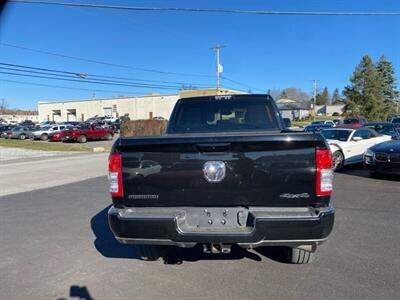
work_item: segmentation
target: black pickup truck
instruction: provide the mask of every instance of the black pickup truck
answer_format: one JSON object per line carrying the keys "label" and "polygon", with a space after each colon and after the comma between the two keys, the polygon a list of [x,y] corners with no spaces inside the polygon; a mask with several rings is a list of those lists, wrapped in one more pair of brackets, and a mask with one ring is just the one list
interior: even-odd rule
{"label": "black pickup truck", "polygon": [[228,95],[180,99],[173,110],[165,136],[121,138],[114,143],[109,159],[109,182],[113,204],[108,213],[110,227],[117,240],[125,244],[135,244],[141,259],[157,260],[167,246],[192,247],[201,243],[206,253],[229,253],[233,243],[247,249],[263,246],[281,246],[287,253],[288,263],[309,263],[318,245],[327,240],[334,224],[334,209],[330,204],[333,177],[331,153],[322,136],[318,134],[291,131],[287,129],[273,99],[266,95]]}

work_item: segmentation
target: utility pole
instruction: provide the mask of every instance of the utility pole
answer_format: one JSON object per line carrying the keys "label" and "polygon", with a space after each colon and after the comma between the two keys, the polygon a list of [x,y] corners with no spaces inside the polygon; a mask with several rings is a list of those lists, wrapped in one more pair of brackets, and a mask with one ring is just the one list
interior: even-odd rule
{"label": "utility pole", "polygon": [[220,49],[224,48],[226,46],[220,45],[216,45],[210,48],[210,49],[214,50],[216,54],[216,88],[218,93],[220,86],[221,73],[223,72],[223,68],[221,64],[220,63]]}

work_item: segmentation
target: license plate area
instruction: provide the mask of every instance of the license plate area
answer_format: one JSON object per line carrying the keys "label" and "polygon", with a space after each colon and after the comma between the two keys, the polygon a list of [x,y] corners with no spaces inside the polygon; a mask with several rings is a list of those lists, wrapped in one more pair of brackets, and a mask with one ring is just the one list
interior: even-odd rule
{"label": "license plate area", "polygon": [[241,207],[231,207],[227,208],[221,207],[205,207],[201,208],[187,208],[185,211],[185,216],[183,221],[181,224],[181,228],[185,231],[241,231],[252,226],[251,218],[249,218],[249,213],[247,208]]}

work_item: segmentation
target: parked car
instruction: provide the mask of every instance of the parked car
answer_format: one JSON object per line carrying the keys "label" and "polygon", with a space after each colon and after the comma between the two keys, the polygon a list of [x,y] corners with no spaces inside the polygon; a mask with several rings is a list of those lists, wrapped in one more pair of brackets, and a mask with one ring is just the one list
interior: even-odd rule
{"label": "parked car", "polygon": [[0,128],[0,137],[4,137],[3,138],[7,136],[7,132],[12,130],[15,126],[13,125],[1,125]]}
{"label": "parked car", "polygon": [[332,121],[334,122],[335,126],[342,125],[344,123],[343,119],[333,119]]}
{"label": "parked car", "polygon": [[400,126],[400,117],[395,117],[391,119],[391,123],[394,124],[398,129]]}
{"label": "parked car", "polygon": [[56,124],[55,123],[54,121],[44,121],[38,124],[41,126],[44,126]]}
{"label": "parked car", "polygon": [[99,140],[103,139],[108,140],[112,140],[114,135],[114,130],[110,128],[102,128],[93,124],[88,126],[84,125],[79,127],[68,130],[61,131],[62,137],[62,142],[74,142],[85,143],[89,140]]}
{"label": "parked car", "polygon": [[332,128],[333,126],[333,125],[329,123],[330,124],[313,124],[307,125],[304,129],[305,132],[318,132],[324,129]]}
{"label": "parked car", "polygon": [[64,125],[78,126],[83,124],[83,122],[75,121],[68,121],[66,122],[61,123]]}
{"label": "parked car", "polygon": [[343,166],[356,163],[359,163],[363,161],[363,153],[369,148],[379,143],[391,140],[391,136],[378,134],[375,130],[368,128],[350,129],[352,128],[334,128],[321,131],[321,135],[325,138],[331,150],[334,170],[340,170]]}
{"label": "parked car", "polygon": [[331,127],[335,126],[335,123],[331,120],[316,120],[318,121],[313,121],[308,125],[306,126],[315,125],[331,125]]}
{"label": "parked car", "polygon": [[364,165],[370,172],[373,175],[377,173],[382,173],[395,174],[400,175],[400,140],[393,140],[378,144],[368,149],[364,154]]}
{"label": "parked car", "polygon": [[154,120],[167,120],[165,118],[160,116],[156,116],[156,117],[151,118]]}
{"label": "parked car", "polygon": [[7,132],[6,138],[11,139],[18,139],[23,140],[28,139],[32,132],[30,128],[26,126],[17,126],[8,131]]}
{"label": "parked car", "polygon": [[25,120],[23,121],[18,125],[22,126],[33,127],[35,126],[35,123],[31,120]]}
{"label": "parked car", "polygon": [[[318,134],[288,131],[273,99],[268,95],[221,95],[180,99],[173,110],[166,134],[162,136],[120,138],[115,142],[109,158],[109,186],[113,203],[108,213],[110,228],[120,243],[136,245],[140,258],[147,260],[157,260],[164,246],[193,247],[200,243],[206,253],[229,253],[233,244],[247,249],[270,245],[286,246],[288,262],[297,264],[310,262],[318,246],[327,239],[332,229],[334,220],[334,208],[329,205],[333,179],[331,152],[322,136]],[[138,165],[150,160],[155,165],[146,176],[138,176]]]}
{"label": "parked car", "polygon": [[337,127],[342,128],[355,128],[353,129],[359,128],[363,126],[367,123],[367,119],[365,117],[361,117],[361,116],[359,117],[354,117],[346,118],[343,120],[343,124],[339,125],[335,126]]}
{"label": "parked car", "polygon": [[378,122],[374,123],[368,123],[363,126],[364,127],[373,129],[377,132],[381,134],[388,135],[392,136],[393,139],[400,139],[400,129],[396,128],[396,127],[393,123],[381,122]]}
{"label": "parked car", "polygon": [[60,131],[68,128],[72,128],[72,126],[68,125],[51,125],[53,126],[48,126],[42,127],[38,130],[33,131],[30,136],[31,139],[40,139],[44,141],[48,140],[51,133],[59,132]]}

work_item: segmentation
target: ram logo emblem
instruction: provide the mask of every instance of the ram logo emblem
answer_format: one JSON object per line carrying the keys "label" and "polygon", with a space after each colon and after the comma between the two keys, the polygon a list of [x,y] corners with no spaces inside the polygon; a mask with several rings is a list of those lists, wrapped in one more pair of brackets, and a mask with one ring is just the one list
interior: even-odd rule
{"label": "ram logo emblem", "polygon": [[220,182],[225,178],[226,172],[226,166],[224,162],[220,161],[209,161],[204,164],[203,169],[203,174],[206,180],[211,183],[216,183]]}

